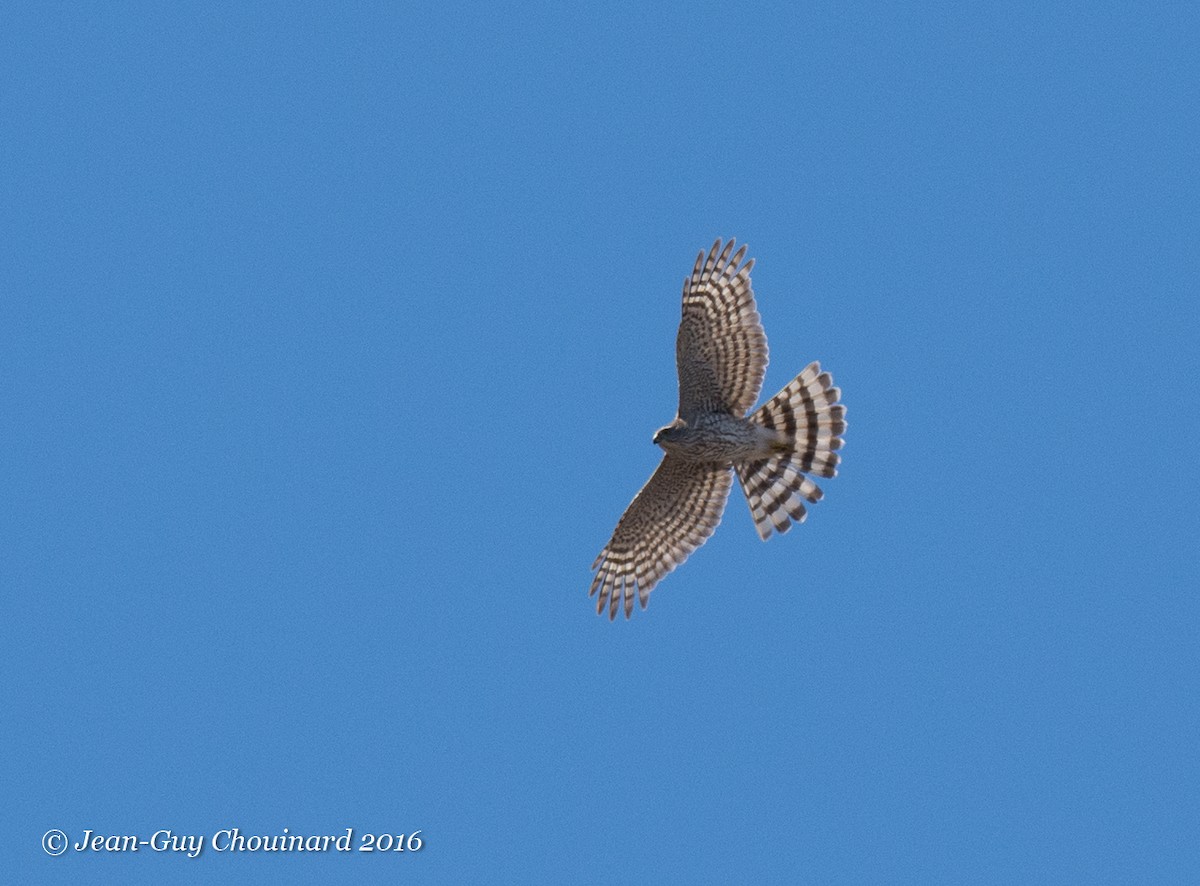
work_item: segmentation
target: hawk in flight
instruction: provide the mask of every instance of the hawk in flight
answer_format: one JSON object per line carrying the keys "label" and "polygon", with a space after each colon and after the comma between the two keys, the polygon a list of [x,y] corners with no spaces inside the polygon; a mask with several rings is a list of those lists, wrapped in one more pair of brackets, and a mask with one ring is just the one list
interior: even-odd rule
{"label": "hawk in flight", "polygon": [[835,477],[845,426],[845,408],[830,375],[813,362],[771,400],[747,415],[759,396],[768,360],[768,346],[751,289],[750,272],[755,260],[744,261],[746,246],[733,253],[734,240],[724,245],[718,238],[707,255],[701,250],[690,276],[684,280],[682,318],[675,343],[680,395],[676,420],[657,431],[652,439],[667,455],[625,511],[610,540],[594,562],[590,595],[598,595],[597,611],[614,619],[622,603],[626,618],[631,617],[635,592],[643,610],[655,585],[706,541],[719,523],[736,473],[760,537],[765,541],[773,531],[783,533],[806,516],[805,502],[818,502],[824,494],[808,475]]}

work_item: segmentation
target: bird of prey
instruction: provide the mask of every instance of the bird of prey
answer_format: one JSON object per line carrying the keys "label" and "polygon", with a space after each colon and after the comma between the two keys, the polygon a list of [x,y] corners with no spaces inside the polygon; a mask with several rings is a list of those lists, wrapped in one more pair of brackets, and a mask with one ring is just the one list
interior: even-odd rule
{"label": "bird of prey", "polygon": [[815,503],[824,494],[808,475],[835,477],[846,421],[839,389],[815,361],[758,410],[748,412],[759,396],[769,352],[749,279],[754,260],[745,261],[745,244],[735,254],[733,239],[723,246],[719,238],[706,255],[702,250],[683,286],[682,316],[676,343],[680,403],[675,421],[657,431],[652,440],[667,453],[657,469],[629,505],[591,569],[596,570],[588,595],[598,595],[597,611],[614,619],[622,603],[626,619],[632,616],[635,593],[643,610],[655,585],[709,538],[720,521],[736,472],[759,534],[764,541],[774,532],[783,533],[806,517],[805,501]]}

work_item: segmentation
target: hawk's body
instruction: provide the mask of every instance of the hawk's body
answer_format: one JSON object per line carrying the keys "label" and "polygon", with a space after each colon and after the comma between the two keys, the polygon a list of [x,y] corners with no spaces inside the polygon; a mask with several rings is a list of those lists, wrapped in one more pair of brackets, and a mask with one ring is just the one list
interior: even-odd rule
{"label": "hawk's body", "polygon": [[653,440],[669,454],[691,462],[739,462],[788,450],[790,446],[782,434],[746,419],[723,413],[708,413],[695,416],[690,422],[677,421],[660,430]]}
{"label": "hawk's body", "polygon": [[677,419],[656,433],[653,441],[666,451],[666,457],[621,518],[610,542],[596,559],[591,594],[599,592],[598,613],[607,607],[613,619],[623,599],[626,618],[631,616],[635,591],[644,609],[651,588],[711,535],[719,523],[736,471],[761,538],[786,531],[807,516],[802,499],[816,503],[823,493],[807,475],[835,476],[845,412],[831,378],[814,362],[764,406],[747,416],[759,394],[768,358],[767,344],[749,282],[753,259],[741,265],[746,246],[731,257],[734,241],[723,246],[719,239],[706,256],[701,252],[683,290],[683,314],[676,342],[680,397]]}

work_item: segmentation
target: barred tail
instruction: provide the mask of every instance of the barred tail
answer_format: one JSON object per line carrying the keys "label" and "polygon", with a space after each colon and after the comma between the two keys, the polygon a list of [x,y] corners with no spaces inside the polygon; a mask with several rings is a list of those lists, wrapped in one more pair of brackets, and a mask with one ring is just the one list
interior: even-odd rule
{"label": "barred tail", "polygon": [[791,521],[802,522],[806,516],[804,501],[815,503],[823,497],[822,491],[806,474],[833,478],[840,459],[836,451],[844,444],[840,436],[846,430],[845,406],[837,402],[841,394],[828,372],[823,372],[815,361],[774,397],[750,416],[750,420],[781,433],[780,453],[769,458],[737,465],[736,470],[761,539],[767,540],[772,531],[783,533],[790,529]]}

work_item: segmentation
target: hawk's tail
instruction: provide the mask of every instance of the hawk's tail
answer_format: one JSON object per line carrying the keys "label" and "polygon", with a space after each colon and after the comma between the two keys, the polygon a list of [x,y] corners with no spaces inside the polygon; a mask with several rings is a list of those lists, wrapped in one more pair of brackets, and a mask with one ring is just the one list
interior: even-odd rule
{"label": "hawk's tail", "polygon": [[846,430],[845,407],[837,402],[841,394],[828,372],[822,372],[818,363],[813,362],[779,393],[750,416],[749,420],[781,433],[780,453],[769,458],[737,465],[736,470],[759,534],[765,541],[773,531],[783,533],[790,528],[790,519],[801,523],[807,515],[803,500],[813,503],[821,499],[823,492],[806,474],[833,478],[840,459],[837,453],[843,442],[840,436]]}

